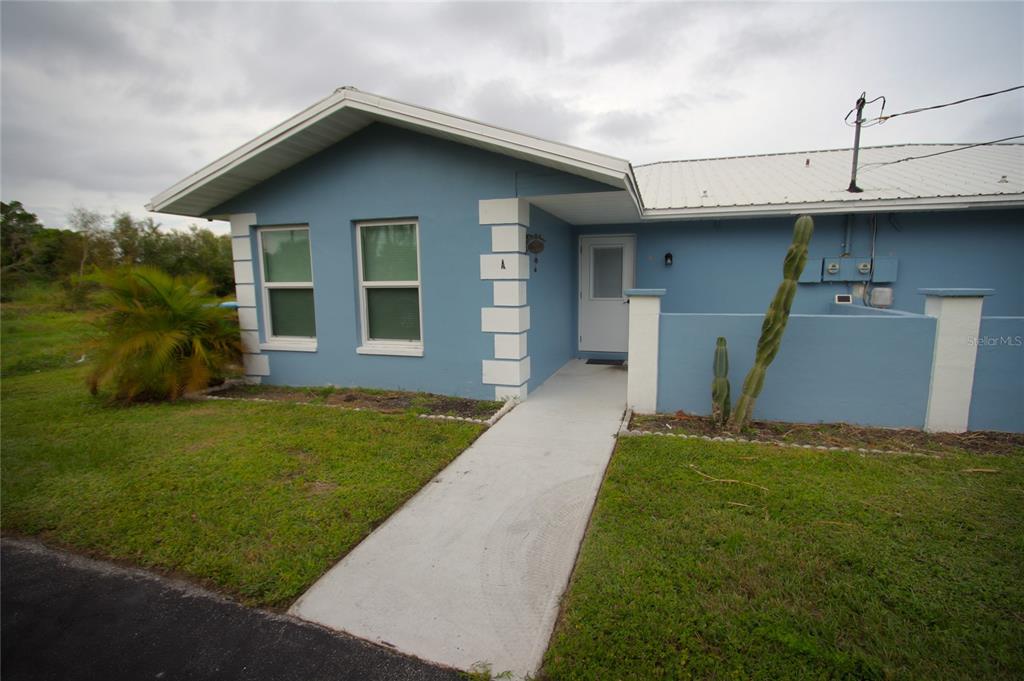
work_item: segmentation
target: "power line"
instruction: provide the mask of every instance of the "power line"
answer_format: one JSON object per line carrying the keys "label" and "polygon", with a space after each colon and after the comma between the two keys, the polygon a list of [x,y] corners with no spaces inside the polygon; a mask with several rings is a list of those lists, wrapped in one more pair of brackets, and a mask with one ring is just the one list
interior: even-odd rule
{"label": "power line", "polygon": [[1000,139],[968,145],[929,154],[907,157],[892,161],[865,164],[858,167],[861,170],[868,168],[885,166],[915,160],[927,158],[960,151],[981,146],[991,145],[1016,139],[1024,138],[1024,134],[1021,134]]}
{"label": "power line", "polygon": [[[864,102],[864,107],[880,100],[882,101],[882,104],[879,116],[883,115],[886,104],[886,98],[883,96],[879,96],[871,100]],[[851,127],[855,127],[857,123],[856,119],[852,124],[849,120],[850,115],[857,111],[857,106],[856,106],[850,110],[844,118],[844,122]],[[862,126],[863,127],[872,127],[870,126]],[[870,120],[876,120],[875,118]],[[862,123],[865,121],[859,121]]]}
{"label": "power line", "polygon": [[951,102],[931,106],[916,108],[886,116],[882,113],[877,117],[870,120],[880,123],[890,120],[895,117],[918,113],[943,108],[960,104],[979,99],[985,98],[1018,90],[1024,89],[1024,85],[1020,85],[1009,88],[966,98]]}

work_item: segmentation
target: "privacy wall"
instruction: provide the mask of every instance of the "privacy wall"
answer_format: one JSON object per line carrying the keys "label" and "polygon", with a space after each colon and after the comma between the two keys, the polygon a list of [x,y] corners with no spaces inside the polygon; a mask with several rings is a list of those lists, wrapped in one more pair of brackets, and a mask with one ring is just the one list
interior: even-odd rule
{"label": "privacy wall", "polygon": [[[767,373],[764,389],[756,405],[753,418],[808,423],[821,422],[844,422],[866,425],[921,428],[925,422],[936,320],[920,315],[817,315],[795,314],[791,315],[780,351]],[[662,313],[660,323],[657,411],[670,413],[678,410],[697,415],[711,414],[711,388],[713,355],[717,336],[724,336],[728,343],[733,399],[738,397],[742,381],[751,366],[764,315],[760,314],[716,314]]]}
{"label": "privacy wall", "polygon": [[969,426],[973,430],[996,430],[1016,432],[1024,432],[1024,317],[983,317],[977,339],[964,339],[969,343],[975,343],[977,347],[973,395],[971,404]]}

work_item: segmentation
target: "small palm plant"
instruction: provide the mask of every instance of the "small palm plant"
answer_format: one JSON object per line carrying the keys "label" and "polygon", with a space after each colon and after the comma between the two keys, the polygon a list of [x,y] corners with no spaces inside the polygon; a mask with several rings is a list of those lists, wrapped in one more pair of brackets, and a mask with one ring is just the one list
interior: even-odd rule
{"label": "small palm plant", "polygon": [[95,300],[100,311],[97,322],[101,335],[94,343],[94,365],[87,381],[93,395],[103,388],[110,387],[114,401],[126,401],[165,399],[175,400],[187,393],[205,388],[215,379],[225,376],[240,360],[241,348],[235,310],[220,307],[209,282],[201,277],[178,278],[153,268],[139,267],[99,272],[92,277],[102,286]]}

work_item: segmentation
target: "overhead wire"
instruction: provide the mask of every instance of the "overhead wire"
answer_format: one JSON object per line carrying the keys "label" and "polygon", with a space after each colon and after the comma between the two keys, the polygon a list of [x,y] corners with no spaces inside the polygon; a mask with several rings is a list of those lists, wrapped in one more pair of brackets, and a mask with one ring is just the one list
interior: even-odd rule
{"label": "overhead wire", "polygon": [[[1024,85],[1019,85],[1004,89],[982,94],[946,103],[912,109],[884,116],[884,103],[882,112],[876,117],[868,120],[878,122],[872,124],[877,124],[882,123],[897,117],[944,108],[976,100],[1014,91],[1024,89]],[[848,120],[849,114],[847,114],[847,118],[843,120]]]}
{"label": "overhead wire", "polygon": [[1016,139],[1024,138],[1024,134],[1020,134],[995,140],[967,145],[962,146],[955,148],[929,154],[907,157],[891,161],[871,163],[858,166],[858,170],[881,167],[909,161],[922,159],[965,150],[977,147],[991,145]]}
{"label": "overhead wire", "polygon": [[[880,115],[883,114],[886,104],[886,98],[883,96],[879,96],[863,104],[866,106],[881,100],[882,104],[880,111]],[[854,127],[857,122],[855,121],[851,123],[849,120],[850,115],[857,111],[857,105],[848,112],[844,118],[844,122],[850,127]],[[862,125],[862,127],[872,127],[869,125]]]}

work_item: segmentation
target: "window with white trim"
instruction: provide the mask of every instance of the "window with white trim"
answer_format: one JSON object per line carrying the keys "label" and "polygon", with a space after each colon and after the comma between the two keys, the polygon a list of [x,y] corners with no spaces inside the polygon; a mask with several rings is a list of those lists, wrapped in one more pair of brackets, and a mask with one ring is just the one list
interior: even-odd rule
{"label": "window with white trim", "polygon": [[264,323],[267,345],[292,346],[308,349],[315,347],[316,335],[309,228],[305,226],[261,227],[258,232],[260,259],[262,270],[261,279]]}
{"label": "window with white trim", "polygon": [[363,354],[388,354],[421,356],[423,352],[419,265],[418,222],[411,220],[362,222],[356,224],[362,334],[362,344],[357,351]]}

